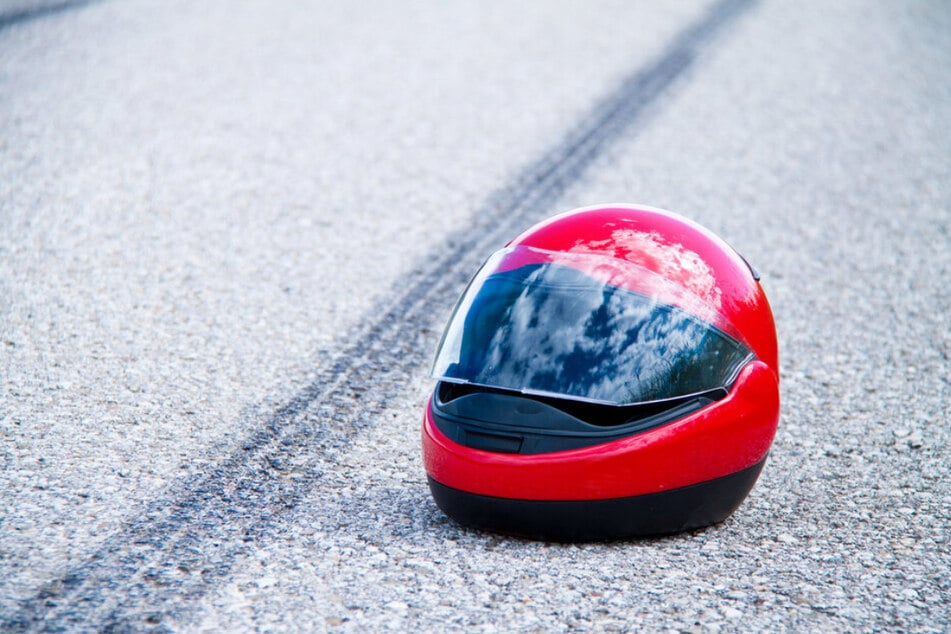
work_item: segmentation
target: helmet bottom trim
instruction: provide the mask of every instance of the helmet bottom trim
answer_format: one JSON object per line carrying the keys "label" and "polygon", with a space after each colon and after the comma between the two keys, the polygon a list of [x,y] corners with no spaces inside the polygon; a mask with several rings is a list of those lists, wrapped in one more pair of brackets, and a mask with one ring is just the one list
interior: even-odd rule
{"label": "helmet bottom trim", "polygon": [[761,461],[743,470],[715,479],[667,491],[636,496],[598,500],[524,500],[480,495],[446,486],[428,476],[430,489],[439,508],[454,521],[466,527],[546,541],[566,542],[615,540],[673,534],[720,523],[737,509],[753,487],[766,461],[766,456]]}

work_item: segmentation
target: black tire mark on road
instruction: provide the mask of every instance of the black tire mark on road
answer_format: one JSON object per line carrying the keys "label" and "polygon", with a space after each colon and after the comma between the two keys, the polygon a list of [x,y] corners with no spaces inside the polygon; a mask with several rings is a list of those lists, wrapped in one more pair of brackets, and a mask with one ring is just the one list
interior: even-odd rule
{"label": "black tire mark on road", "polygon": [[99,0],[65,0],[51,4],[40,5],[32,7],[27,7],[6,12],[0,11],[0,31],[16,24],[26,22],[59,13],[70,11],[81,8]]}
{"label": "black tire mark on road", "polygon": [[229,575],[235,562],[253,551],[257,541],[266,539],[277,523],[289,521],[301,500],[321,487],[322,474],[334,465],[333,455],[347,447],[360,432],[372,426],[412,373],[427,361],[434,343],[433,331],[484,257],[529,223],[549,214],[560,196],[623,131],[645,120],[650,108],[689,67],[715,34],[745,11],[754,0],[721,0],[692,26],[677,36],[653,63],[630,76],[590,112],[558,143],[478,207],[473,224],[458,231],[439,249],[427,257],[361,324],[341,339],[336,347],[316,355],[317,378],[267,417],[241,447],[209,471],[178,481],[160,498],[147,503],[85,561],[20,604],[18,613],[0,621],[1,630],[56,630],[77,629],[120,631],[158,628],[178,617]]}

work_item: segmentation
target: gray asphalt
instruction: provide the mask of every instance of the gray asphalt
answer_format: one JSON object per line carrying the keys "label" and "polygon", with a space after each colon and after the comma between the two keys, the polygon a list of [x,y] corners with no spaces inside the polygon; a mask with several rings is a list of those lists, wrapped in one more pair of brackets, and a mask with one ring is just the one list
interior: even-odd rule
{"label": "gray asphalt", "polygon": [[[0,29],[0,461],[0,613],[4,626],[17,629],[600,630],[643,628],[677,630],[949,630],[951,499],[947,462],[951,368],[951,41],[951,13],[945,4],[649,4],[363,4],[97,2],[63,10],[30,5]],[[428,497],[418,450],[418,424],[429,381],[426,366],[451,303],[482,258],[523,227],[558,210],[605,201],[641,202],[681,211],[718,232],[760,268],[778,321],[784,413],[770,462],[748,502],[720,527],[660,540],[566,546],[531,542],[463,530],[442,516]]]}

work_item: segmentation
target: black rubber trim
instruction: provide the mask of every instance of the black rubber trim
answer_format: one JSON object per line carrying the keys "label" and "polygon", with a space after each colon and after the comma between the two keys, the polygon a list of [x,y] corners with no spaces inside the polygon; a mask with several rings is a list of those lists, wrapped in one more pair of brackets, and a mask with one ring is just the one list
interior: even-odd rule
{"label": "black rubber trim", "polygon": [[429,486],[437,505],[449,518],[466,527],[546,541],[566,542],[618,540],[678,533],[723,522],[737,509],[753,487],[766,461],[766,457],[751,467],[720,478],[664,492],[629,497],[598,500],[545,501],[512,499],[478,495],[443,485],[430,477]]}
{"label": "black rubber trim", "polygon": [[[496,389],[468,388],[462,396],[447,400],[447,394],[455,385],[443,382],[436,387],[431,405],[432,419],[437,428],[455,443],[472,448],[500,453],[540,454],[581,448],[614,441],[646,431],[682,418],[703,408],[726,395],[726,390],[722,389],[664,403],[625,406],[586,404],[588,420],[584,420],[568,411],[569,406],[578,404],[571,401],[551,398],[544,399]],[[592,420],[607,419],[612,423],[595,424]]]}
{"label": "black rubber trim", "polygon": [[761,280],[761,276],[757,269],[741,254],[738,251],[737,253],[746,265],[748,268],[754,280],[758,282]]}

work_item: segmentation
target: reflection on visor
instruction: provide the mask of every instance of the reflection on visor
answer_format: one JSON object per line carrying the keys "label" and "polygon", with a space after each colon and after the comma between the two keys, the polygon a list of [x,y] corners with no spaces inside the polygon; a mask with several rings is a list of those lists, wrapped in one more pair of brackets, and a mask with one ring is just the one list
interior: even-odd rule
{"label": "reflection on visor", "polygon": [[615,404],[627,404],[675,398],[728,386],[753,353],[728,335],[682,310],[656,299],[600,281],[570,266],[551,262],[533,262],[507,270],[499,270],[499,258],[491,259],[468,287],[446,329],[432,371],[437,379],[546,395],[562,396]]}

